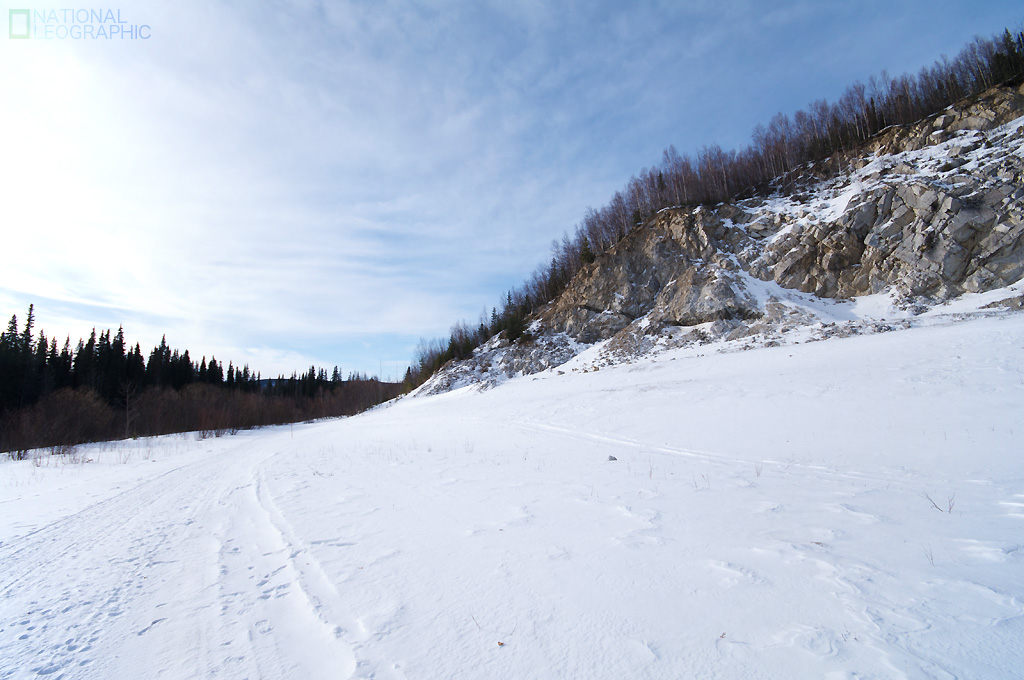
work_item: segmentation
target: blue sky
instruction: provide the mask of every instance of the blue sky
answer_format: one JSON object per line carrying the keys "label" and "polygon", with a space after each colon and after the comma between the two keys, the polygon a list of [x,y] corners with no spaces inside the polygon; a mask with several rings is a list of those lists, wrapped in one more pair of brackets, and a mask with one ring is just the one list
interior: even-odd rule
{"label": "blue sky", "polygon": [[[728,149],[747,145],[752,128],[780,111],[789,113],[887,69],[891,75],[916,71],[973,38],[1022,25],[1019,1],[794,2],[367,2],[177,0],[109,5],[128,26],[147,25],[149,39],[12,39],[0,30],[0,245],[0,313],[22,317],[30,302],[36,305],[37,327],[62,340],[121,325],[147,354],[165,333],[170,345],[277,375],[317,365],[400,377],[419,338],[445,335],[455,320],[474,321],[550,256],[550,241],[573,229],[588,206],[600,207],[640,169],[656,164],[667,145],[686,153],[715,142]],[[15,0],[0,4],[5,24],[11,9],[59,10],[63,5]]]}

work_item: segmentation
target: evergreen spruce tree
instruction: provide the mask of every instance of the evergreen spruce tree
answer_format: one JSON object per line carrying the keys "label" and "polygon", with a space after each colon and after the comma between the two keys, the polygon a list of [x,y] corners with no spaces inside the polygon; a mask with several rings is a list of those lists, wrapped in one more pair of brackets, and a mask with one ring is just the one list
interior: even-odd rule
{"label": "evergreen spruce tree", "polygon": [[12,315],[7,328],[0,336],[0,411],[16,408],[20,405],[20,377],[22,366],[20,354],[20,336],[18,330],[18,323],[16,315]]}
{"label": "evergreen spruce tree", "polygon": [[220,385],[223,383],[224,375],[223,367],[216,361],[215,357],[212,357],[207,367],[207,382],[214,385]]}
{"label": "evergreen spruce tree", "polygon": [[55,373],[55,385],[56,389],[72,387],[74,383],[73,368],[73,356],[70,344],[70,336],[67,336],[59,357],[59,361]]}
{"label": "evergreen spruce tree", "polygon": [[141,392],[145,384],[146,376],[146,365],[139,345],[137,342],[126,358],[125,377],[125,382],[137,392]]}
{"label": "evergreen spruce tree", "polygon": [[580,262],[585,265],[594,262],[596,257],[590,246],[588,239],[583,237],[580,244]]}
{"label": "evergreen spruce tree", "polygon": [[30,304],[26,320],[24,329],[21,336],[21,351],[23,356],[27,356],[33,349],[32,334],[34,323],[34,305]]}

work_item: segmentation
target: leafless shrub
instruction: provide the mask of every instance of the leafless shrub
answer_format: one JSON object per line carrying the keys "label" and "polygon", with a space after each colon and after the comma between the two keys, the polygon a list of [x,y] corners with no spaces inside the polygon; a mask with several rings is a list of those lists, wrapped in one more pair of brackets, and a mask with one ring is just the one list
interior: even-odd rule
{"label": "leafless shrub", "polygon": [[955,493],[947,498],[946,506],[945,509],[938,504],[927,492],[923,492],[923,496],[930,504],[936,510],[950,514],[955,506]]}

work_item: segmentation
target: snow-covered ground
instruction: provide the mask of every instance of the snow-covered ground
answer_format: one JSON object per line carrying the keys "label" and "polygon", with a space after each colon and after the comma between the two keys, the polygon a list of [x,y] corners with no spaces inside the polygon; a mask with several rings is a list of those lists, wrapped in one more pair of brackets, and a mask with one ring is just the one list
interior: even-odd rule
{"label": "snow-covered ground", "polygon": [[81,447],[74,458],[0,463],[0,678],[736,678],[1017,678],[1024,662],[1024,314],[1000,314],[879,334],[716,354],[713,347],[665,352],[634,363],[518,378],[484,392],[471,387],[431,398],[410,398],[356,418],[268,429],[203,441],[191,435]]}

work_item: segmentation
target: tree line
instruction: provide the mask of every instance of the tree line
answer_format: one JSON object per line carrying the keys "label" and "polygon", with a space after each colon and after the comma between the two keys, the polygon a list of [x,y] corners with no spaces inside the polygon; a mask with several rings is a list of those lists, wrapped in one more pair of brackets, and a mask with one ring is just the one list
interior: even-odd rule
{"label": "tree line", "polygon": [[762,195],[775,188],[786,190],[785,178],[800,166],[847,153],[888,127],[913,123],[969,96],[976,95],[996,85],[1018,83],[1024,73],[1024,30],[1013,33],[1008,29],[993,38],[975,37],[952,61],[944,56],[915,75],[888,76],[886,72],[850,86],[834,103],[821,98],[791,116],[781,113],[754,128],[750,145],[743,149],[726,151],[716,145],[704,146],[694,154],[680,154],[672,145],[662,153],[661,164],[639,172],[600,209],[589,208],[573,231],[552,242],[551,262],[540,265],[524,283],[507,293],[500,307],[482,315],[477,326],[457,321],[447,339],[421,340],[405,378],[407,388],[421,384],[449,360],[467,358],[475,348],[500,332],[510,341],[530,339],[525,333],[527,317],[559,295],[576,273],[662,209],[673,207],[709,205]]}
{"label": "tree line", "polygon": [[62,448],[85,442],[192,431],[210,434],[330,416],[351,415],[398,395],[401,386],[353,372],[346,381],[336,365],[331,373],[312,365],[304,374],[265,380],[247,365],[237,369],[230,360],[226,367],[214,357],[193,361],[188,350],[181,352],[168,346],[166,337],[145,357],[138,343],[129,347],[121,327],[116,333],[93,331],[87,340],[79,340],[73,350],[68,337],[61,348],[43,332],[34,335],[34,306],[30,306],[23,326],[19,329],[17,315],[12,316],[6,330],[0,333],[0,449],[20,458],[30,449],[43,447]]}

